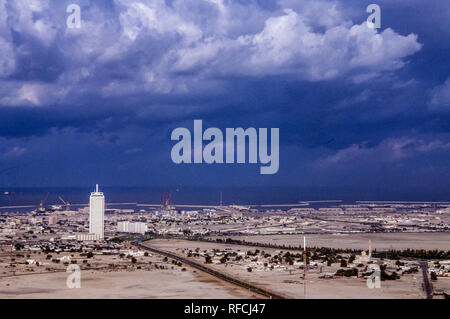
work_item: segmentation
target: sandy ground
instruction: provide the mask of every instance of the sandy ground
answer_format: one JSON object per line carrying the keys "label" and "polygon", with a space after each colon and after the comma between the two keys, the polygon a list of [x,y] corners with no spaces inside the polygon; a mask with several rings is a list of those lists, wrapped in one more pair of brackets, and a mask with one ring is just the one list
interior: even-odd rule
{"label": "sandy ground", "polygon": [[434,291],[438,294],[444,292],[446,292],[448,295],[450,292],[450,277],[438,277],[438,280],[436,281],[431,281],[432,284],[434,288]]}
{"label": "sandy ground", "polygon": [[[47,254],[32,254],[31,257],[45,264],[41,266],[22,264],[26,257],[17,257],[17,254],[3,253],[0,258],[0,298],[155,298],[186,298],[201,299],[214,297],[220,299],[249,298],[256,298],[253,294],[243,289],[217,279],[185,265],[180,266],[174,265],[169,261],[165,262],[162,256],[157,255],[137,257],[137,263],[133,265],[129,259],[115,256],[96,255],[89,261],[90,267],[104,268],[100,270],[94,269],[81,269],[81,288],[68,289],[66,282],[70,273],[65,273],[66,265],[53,263],[45,258]],[[112,263],[119,267],[127,268],[111,270],[107,265]],[[9,267],[12,256],[17,263],[14,268]],[[78,261],[81,267],[86,267],[79,259]],[[68,253],[62,253],[56,256],[68,255]],[[50,268],[59,272],[49,272]],[[76,253],[74,257],[80,257]]]}
{"label": "sandy ground", "polygon": [[250,294],[238,288],[231,287],[211,278],[188,271],[184,272],[168,270],[147,271],[139,270],[131,272],[123,271],[110,273],[94,271],[81,272],[81,288],[68,289],[66,285],[67,273],[39,274],[2,278],[0,282],[0,298],[129,298],[192,298],[197,299],[214,297],[226,299],[241,298],[252,298]]}
{"label": "sandy ground", "polygon": [[[111,270],[106,268],[102,270],[81,270],[81,289],[69,289],[66,285],[68,273],[62,272],[52,273],[46,272],[47,267],[63,270],[65,265],[57,265],[45,259],[45,254],[32,253],[31,258],[42,261],[44,266],[30,265],[26,266],[19,263],[13,268],[9,267],[12,256],[4,253],[0,257],[0,298],[192,298],[196,299],[207,298],[256,298],[256,296],[243,289],[219,280],[209,275],[185,266],[174,266],[171,261],[165,262],[161,256],[138,257],[138,264],[132,265],[128,259],[121,259],[116,256],[96,256],[88,262],[93,267],[104,267],[111,263],[117,265],[126,266],[126,270]],[[317,272],[309,271],[306,286],[306,296],[301,269],[291,272],[283,270],[253,270],[250,274],[243,265],[230,265],[215,264],[210,266],[216,269],[294,298],[423,298],[421,273],[405,275],[398,281],[382,281],[380,289],[369,289],[363,278],[346,278],[320,279]],[[368,239],[372,239],[372,245],[378,249],[394,247],[398,249],[409,248],[448,248],[450,233],[436,234],[363,234],[342,236],[328,235],[312,235],[307,237],[312,246],[366,248]],[[229,248],[243,251],[254,250],[255,247],[199,242],[168,240],[157,240],[149,242],[156,247],[182,254],[182,248],[193,249],[198,247],[202,250],[216,248]],[[275,243],[298,244],[303,240],[297,236],[279,236],[263,236],[255,237],[249,236],[247,240],[276,239]],[[439,278],[438,282],[433,282],[434,286],[448,291],[450,284],[450,278]],[[269,253],[274,253],[280,249],[258,248]],[[338,268],[326,267],[323,272],[333,272]],[[21,262],[28,257],[24,256],[15,260]],[[163,266],[167,269],[155,269],[155,265]],[[135,269],[140,264],[143,269]],[[12,276],[13,269],[16,275]]]}
{"label": "sandy ground", "polygon": [[[308,271],[306,286],[306,296],[304,289],[304,282],[301,278],[303,271],[299,270],[292,272],[281,270],[254,270],[250,273],[242,265],[234,265],[212,264],[211,267],[263,287],[276,291],[293,298],[357,298],[393,298],[397,299],[406,298],[424,298],[421,286],[422,282],[422,278],[420,274],[410,274],[402,276],[401,280],[391,281],[381,281],[381,288],[368,288],[365,280],[361,278],[345,278],[323,279],[319,278],[319,273],[312,271]],[[181,255],[181,249],[186,248],[194,250],[199,247],[201,251],[205,249],[220,248],[230,248],[237,250],[245,251],[255,249],[254,247],[220,244],[201,242],[195,242],[168,240],[154,240],[146,243],[152,246],[162,249],[173,251]],[[331,267],[326,267],[325,272],[336,270]],[[273,252],[273,249],[260,248],[267,252]],[[195,259],[200,262],[205,259]]]}
{"label": "sandy ground", "polygon": [[[341,234],[337,235],[327,234],[316,234],[306,235],[307,241],[307,245],[313,247],[347,248],[356,249],[367,249],[369,240],[372,240],[372,247],[379,250],[396,249],[430,249],[450,250],[450,232],[444,233],[375,233],[353,234]],[[303,245],[303,235],[269,235],[265,236],[234,236],[231,238],[254,242],[268,243],[278,245],[291,245],[296,246]]]}

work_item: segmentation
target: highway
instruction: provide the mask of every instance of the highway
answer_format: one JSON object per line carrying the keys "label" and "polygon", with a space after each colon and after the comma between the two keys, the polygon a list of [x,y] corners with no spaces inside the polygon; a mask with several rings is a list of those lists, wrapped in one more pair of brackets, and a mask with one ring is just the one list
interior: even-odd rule
{"label": "highway", "polygon": [[186,258],[173,253],[147,246],[137,242],[132,242],[132,246],[133,245],[139,248],[177,260],[192,267],[204,272],[224,281],[228,282],[251,291],[267,298],[274,299],[285,299],[288,298],[278,293],[273,292],[265,288],[258,287],[254,285],[244,281],[218,271],[204,265],[195,261]]}
{"label": "highway", "polygon": [[433,295],[433,292],[430,281],[429,282],[428,271],[428,263],[424,261],[420,262],[419,263],[419,264],[422,270],[423,282],[424,289],[426,294],[426,298],[428,299],[432,299]]}

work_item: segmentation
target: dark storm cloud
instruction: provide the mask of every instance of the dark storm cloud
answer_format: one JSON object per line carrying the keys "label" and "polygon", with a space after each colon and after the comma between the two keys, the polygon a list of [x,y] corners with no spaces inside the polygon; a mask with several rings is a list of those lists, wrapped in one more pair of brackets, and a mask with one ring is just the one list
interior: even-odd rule
{"label": "dark storm cloud", "polygon": [[[246,177],[246,183],[287,184],[329,183],[338,185],[342,178],[357,185],[381,174],[393,176],[393,170],[401,164],[403,173],[412,168],[422,175],[409,178],[413,184],[431,171],[425,165],[433,159],[435,182],[443,181],[442,172],[448,157],[450,69],[449,8],[440,1],[379,1],[382,11],[382,30],[370,30],[365,25],[367,1],[289,1],[153,0],[79,1],[82,11],[82,29],[66,28],[66,6],[73,1],[0,1],[0,160],[5,165],[34,163],[22,172],[35,177],[36,183],[64,184],[67,179],[76,185],[96,175],[111,184],[178,183],[196,178],[197,183],[208,183],[215,176],[227,183],[239,183],[233,172]],[[203,119],[205,126],[228,127],[280,127],[281,163],[279,174],[264,180],[250,169],[231,167],[179,167],[170,162],[170,131],[179,126],[191,127],[193,119]],[[352,163],[359,168],[359,177],[348,177]],[[64,178],[48,171],[56,165]],[[399,148],[405,156],[388,157]],[[92,162],[104,162],[100,171]]]}

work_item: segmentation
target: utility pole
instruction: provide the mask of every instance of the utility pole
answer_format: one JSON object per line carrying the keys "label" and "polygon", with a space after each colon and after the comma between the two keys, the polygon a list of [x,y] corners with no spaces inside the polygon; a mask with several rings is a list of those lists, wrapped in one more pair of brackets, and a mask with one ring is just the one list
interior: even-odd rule
{"label": "utility pole", "polygon": [[304,282],[304,297],[306,300],[306,276],[307,268],[306,260],[307,262],[306,253],[306,238],[304,235],[304,249],[303,253],[304,267],[304,272],[303,276]]}

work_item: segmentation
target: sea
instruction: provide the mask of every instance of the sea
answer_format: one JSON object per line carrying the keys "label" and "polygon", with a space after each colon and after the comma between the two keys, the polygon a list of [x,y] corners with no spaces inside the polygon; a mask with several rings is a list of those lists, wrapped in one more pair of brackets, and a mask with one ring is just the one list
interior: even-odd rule
{"label": "sea", "polygon": [[[344,204],[353,204],[356,200],[375,201],[450,201],[448,194],[412,189],[402,192],[385,189],[365,189],[314,187],[221,187],[198,187],[178,186],[156,187],[129,187],[105,186],[100,189],[104,194],[108,208],[129,208],[137,210],[142,209],[136,204],[161,204],[164,192],[169,197],[171,205],[220,205],[221,201],[223,205],[275,205],[296,204],[303,201],[325,201],[339,200],[342,202],[325,202],[311,204],[311,207],[326,207]],[[58,197],[71,204],[74,209],[88,205],[90,193],[94,191],[94,187],[41,187],[23,188],[0,188],[0,211],[29,211],[39,206],[41,200],[47,208],[53,205],[65,205]],[[32,206],[18,209],[11,209],[10,206]]]}

